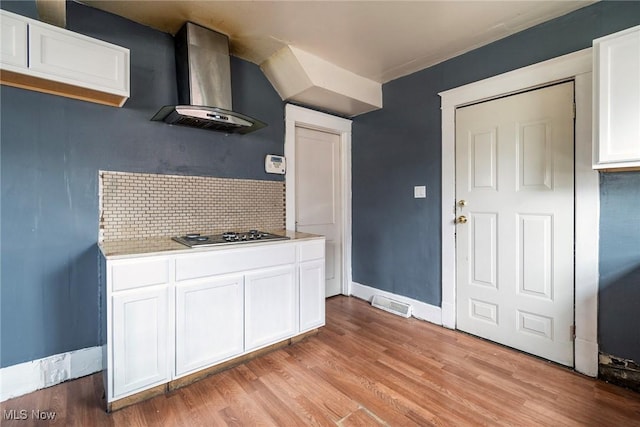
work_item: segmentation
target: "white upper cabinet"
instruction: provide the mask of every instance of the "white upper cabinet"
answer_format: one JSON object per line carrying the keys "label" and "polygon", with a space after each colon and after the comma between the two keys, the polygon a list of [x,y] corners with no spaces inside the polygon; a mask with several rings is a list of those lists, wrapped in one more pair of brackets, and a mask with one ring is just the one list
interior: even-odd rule
{"label": "white upper cabinet", "polygon": [[594,169],[613,169],[628,168],[640,170],[640,25],[629,29],[594,40],[594,160]]}
{"label": "white upper cabinet", "polygon": [[6,85],[114,106],[122,106],[130,94],[130,75],[129,50],[125,48],[5,11],[0,11],[1,34],[2,34],[0,61],[0,82]]}
{"label": "white upper cabinet", "polygon": [[0,17],[0,50],[0,63],[9,65],[22,69],[26,69],[28,65],[27,60],[27,23],[21,19],[17,19],[3,11]]}

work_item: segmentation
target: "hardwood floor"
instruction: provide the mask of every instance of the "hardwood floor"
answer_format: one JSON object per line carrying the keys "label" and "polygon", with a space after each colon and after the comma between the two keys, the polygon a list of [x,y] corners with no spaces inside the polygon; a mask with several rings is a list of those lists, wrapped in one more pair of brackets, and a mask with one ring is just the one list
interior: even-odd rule
{"label": "hardwood floor", "polygon": [[[2,426],[57,425],[64,426],[244,426],[265,425],[288,426],[319,425],[336,426],[481,425],[542,426],[640,426],[640,394],[580,375],[564,368],[474,337],[414,319],[404,319],[370,307],[366,302],[346,297],[335,297],[327,300],[327,326],[316,335],[292,346],[274,352],[180,389],[110,414],[104,412],[101,374],[96,374],[4,402],[0,406]],[[32,419],[32,410],[56,412],[54,422]],[[28,415],[26,420],[7,420],[12,409],[17,416],[24,409]]]}

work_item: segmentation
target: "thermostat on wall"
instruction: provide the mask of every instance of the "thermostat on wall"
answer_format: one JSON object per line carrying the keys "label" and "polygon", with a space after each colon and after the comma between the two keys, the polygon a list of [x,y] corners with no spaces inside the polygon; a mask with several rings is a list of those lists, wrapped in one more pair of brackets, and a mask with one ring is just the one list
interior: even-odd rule
{"label": "thermostat on wall", "polygon": [[268,173],[281,174],[285,174],[286,166],[286,162],[283,156],[274,155],[268,154],[265,159],[265,171]]}

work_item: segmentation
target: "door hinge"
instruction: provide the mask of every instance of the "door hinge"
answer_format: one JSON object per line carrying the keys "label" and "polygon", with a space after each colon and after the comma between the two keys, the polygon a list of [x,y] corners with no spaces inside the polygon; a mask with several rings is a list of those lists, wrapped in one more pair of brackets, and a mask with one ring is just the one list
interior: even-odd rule
{"label": "door hinge", "polygon": [[576,119],[576,113],[577,109],[575,101],[573,104],[573,119]]}
{"label": "door hinge", "polygon": [[575,340],[576,336],[576,326],[574,325],[570,325],[570,338],[571,340]]}

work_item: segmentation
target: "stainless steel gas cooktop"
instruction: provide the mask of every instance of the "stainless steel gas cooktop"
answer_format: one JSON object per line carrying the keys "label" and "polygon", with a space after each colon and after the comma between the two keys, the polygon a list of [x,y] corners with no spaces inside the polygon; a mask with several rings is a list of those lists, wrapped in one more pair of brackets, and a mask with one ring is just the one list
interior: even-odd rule
{"label": "stainless steel gas cooktop", "polygon": [[226,232],[221,234],[209,235],[203,235],[196,233],[171,238],[175,241],[190,247],[198,247],[224,245],[279,240],[288,240],[289,237],[282,235],[255,230],[251,230],[244,232]]}

